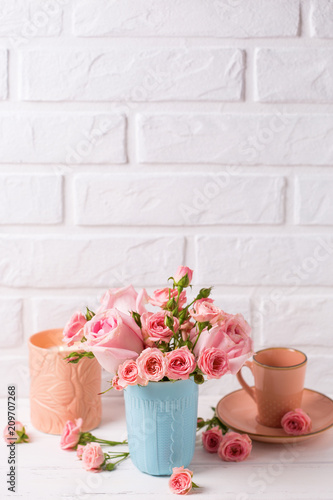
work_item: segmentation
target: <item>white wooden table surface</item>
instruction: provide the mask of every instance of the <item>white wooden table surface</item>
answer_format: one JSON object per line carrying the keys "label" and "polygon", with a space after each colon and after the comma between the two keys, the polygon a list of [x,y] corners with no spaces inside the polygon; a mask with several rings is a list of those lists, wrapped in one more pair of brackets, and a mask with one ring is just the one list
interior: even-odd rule
{"label": "white wooden table surface", "polygon": [[[227,463],[220,460],[217,455],[211,455],[203,450],[200,437],[198,436],[194,458],[190,467],[194,472],[194,481],[200,486],[200,490],[192,490],[191,495],[211,500],[333,500],[333,428],[313,439],[293,446],[276,445],[254,442],[251,455],[247,461],[240,463]],[[17,485],[15,494],[8,491],[6,483],[8,449],[3,440],[0,447],[1,498],[20,498],[24,500],[71,499],[99,499],[114,498],[119,495],[127,496],[142,500],[158,496],[159,500],[177,498],[169,492],[168,478],[149,476],[138,471],[128,459],[114,471],[96,474],[83,470],[82,464],[76,457],[75,452],[61,451],[59,436],[46,435],[36,430],[30,425],[29,400],[20,399],[17,410],[17,419],[26,424],[32,443],[16,445],[17,461]],[[122,440],[126,438],[126,428],[123,398],[106,396],[103,400],[103,419],[99,428],[93,432],[96,436],[106,439]],[[206,418],[211,416],[210,406],[215,406],[217,402],[216,396],[199,396],[199,416]],[[1,400],[1,425],[5,426],[7,411],[7,400]],[[117,447],[123,449],[128,447]]]}

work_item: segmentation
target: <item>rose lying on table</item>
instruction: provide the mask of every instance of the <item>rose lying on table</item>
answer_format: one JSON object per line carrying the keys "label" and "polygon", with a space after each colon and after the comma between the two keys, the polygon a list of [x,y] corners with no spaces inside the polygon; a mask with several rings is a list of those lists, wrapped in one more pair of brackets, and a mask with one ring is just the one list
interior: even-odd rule
{"label": "rose lying on table", "polygon": [[[97,438],[88,432],[81,432],[81,428],[83,423],[82,417],[73,421],[67,421],[64,427],[60,442],[60,445],[63,450],[77,450],[77,457],[82,461],[84,469],[94,472],[99,472],[103,470],[112,471],[117,464],[129,457],[129,452],[120,452],[104,453],[102,450],[101,445],[113,446],[127,444],[126,440],[120,442],[101,439]],[[119,459],[114,462],[108,462],[113,459]]]}
{"label": "rose lying on table", "polygon": [[213,418],[205,421],[201,418],[198,418],[197,425],[198,430],[207,427],[207,430],[202,433],[202,442],[205,450],[211,453],[217,453],[222,460],[231,462],[238,462],[243,461],[248,458],[252,449],[252,442],[247,434],[240,434],[229,430],[218,418],[215,413],[215,409],[213,407],[214,414]]}
{"label": "rose lying on table", "polygon": [[[83,357],[95,357],[102,367],[114,376],[111,387],[119,391],[130,385],[146,385],[150,382],[185,380],[191,378],[198,384],[202,384],[206,379],[218,379],[228,373],[236,374],[253,352],[253,342],[250,336],[251,328],[241,314],[230,314],[218,308],[210,297],[211,288],[201,288],[199,292],[188,305],[186,295],[192,279],[193,271],[187,267],[180,266],[172,278],[172,287],[155,290],[150,297],[144,288],[138,294],[132,285],[122,288],[108,290],[102,297],[100,306],[95,313],[87,308],[86,316],[79,312],[74,313],[65,327],[63,340],[70,346],[76,342],[76,350],[65,358],[68,362],[77,363]],[[145,307],[148,305],[160,308],[152,313]]]}
{"label": "rose lying on table", "polygon": [[26,433],[25,427],[23,425],[20,421],[12,421],[11,423],[6,426],[3,432],[3,436],[6,443],[9,444],[15,444],[26,443],[29,441],[29,437]]}

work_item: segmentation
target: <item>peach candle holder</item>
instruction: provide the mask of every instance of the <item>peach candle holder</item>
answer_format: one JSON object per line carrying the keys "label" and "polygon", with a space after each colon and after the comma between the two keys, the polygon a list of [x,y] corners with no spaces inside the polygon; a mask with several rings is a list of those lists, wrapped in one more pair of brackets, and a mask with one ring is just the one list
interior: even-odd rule
{"label": "peach candle holder", "polygon": [[30,389],[30,398],[31,420],[33,426],[40,431],[51,434],[61,434],[66,421],[81,417],[83,421],[82,431],[89,431],[99,425],[101,418],[101,398],[98,394],[101,390],[101,367],[96,359],[82,358],[78,364],[67,363],[63,358],[75,348],[69,348],[61,341],[63,329],[53,329],[39,332],[31,336],[29,340],[29,358],[31,382]]}

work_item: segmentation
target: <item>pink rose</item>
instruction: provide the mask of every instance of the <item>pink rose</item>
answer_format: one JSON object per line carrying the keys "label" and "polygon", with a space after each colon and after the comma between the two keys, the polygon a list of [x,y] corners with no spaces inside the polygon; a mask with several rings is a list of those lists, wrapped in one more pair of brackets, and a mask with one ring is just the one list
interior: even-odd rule
{"label": "pink rose", "polygon": [[[224,322],[214,325],[211,330],[204,329],[202,332],[194,349],[194,353],[197,357],[205,349],[214,347],[222,350],[227,353],[229,364],[229,369],[232,374],[236,374],[243,365],[246,360],[253,354],[253,342],[250,336],[251,331],[250,327],[241,314],[232,315],[226,314]],[[197,332],[192,330],[190,339],[194,342],[197,336]]]}
{"label": "pink rose", "polygon": [[196,301],[193,306],[193,309],[190,310],[190,314],[194,320],[200,322],[204,322],[208,321],[213,325],[224,318],[225,314],[222,310],[217,307],[213,305],[213,300],[208,298],[204,298]]}
{"label": "pink rose", "polygon": [[173,278],[176,283],[178,283],[181,279],[187,275],[188,277],[188,285],[191,283],[193,275],[193,270],[192,270],[188,267],[183,266],[179,266],[176,273]]}
{"label": "pink rose", "polygon": [[190,351],[187,346],[185,346],[169,352],[165,354],[166,360],[166,375],[169,379],[174,380],[182,379],[183,380],[188,379],[190,374],[194,371],[196,367],[196,363],[194,355]]}
{"label": "pink rose", "polygon": [[281,421],[282,426],[284,431],[288,434],[293,435],[300,435],[309,433],[312,429],[312,423],[311,419],[308,414],[305,413],[302,409],[298,408],[293,411],[290,411],[284,415]]}
{"label": "pink rose", "polygon": [[144,379],[156,382],[162,380],[165,375],[166,367],[165,358],[160,350],[156,348],[146,348],[140,355],[137,359],[137,363],[139,371],[140,376]]}
{"label": "pink rose", "polygon": [[[29,439],[27,435],[25,433],[25,428],[21,422],[19,421],[13,421],[13,423],[6,426],[3,432],[3,436],[6,443],[9,444],[18,444],[23,442],[27,442]],[[19,436],[16,432],[22,433],[23,431],[23,435]],[[15,431],[13,430],[15,427]]]}
{"label": "pink rose", "polygon": [[115,375],[112,380],[112,385],[113,389],[118,390],[116,391],[121,391],[125,388],[119,385],[119,376],[117,375]]}
{"label": "pink rose", "polygon": [[[168,312],[164,311],[160,311],[156,313],[144,312],[141,317],[143,335],[145,342],[169,342],[173,335],[172,330],[166,326],[165,322],[167,316],[170,316]],[[177,332],[179,328],[179,323],[178,319],[174,317],[173,320],[173,327],[175,332]]]}
{"label": "pink rose", "polygon": [[137,312],[141,315],[145,310],[144,303],[147,303],[148,299],[148,295],[145,289],[141,290],[139,295],[135,290],[131,284],[129,286],[121,288],[111,289],[107,290],[104,294],[101,299],[101,305],[97,311],[97,315],[98,314],[105,311],[109,309],[117,309],[122,312],[129,315],[131,311]]}
{"label": "pink rose", "polygon": [[137,364],[134,360],[128,360],[118,367],[118,385],[124,388],[128,385],[147,385],[148,381],[140,377]]}
{"label": "pink rose", "polygon": [[[170,298],[177,299],[178,293],[177,289],[164,288],[160,289],[154,291],[153,295],[148,299],[149,303],[155,306],[163,308],[166,306]],[[182,291],[180,295],[179,302],[179,309],[186,303],[186,291]]]}
{"label": "pink rose", "polygon": [[63,430],[61,438],[60,445],[63,450],[72,449],[76,447],[79,441],[80,437],[82,424],[83,422],[82,418],[78,418],[74,422],[69,420],[66,423]]}
{"label": "pink rose", "polygon": [[111,373],[115,373],[121,363],[129,359],[135,359],[144,347],[142,334],[140,329],[132,317],[127,315],[116,309],[111,309],[95,315],[84,327],[84,335],[87,341],[82,344],[83,348],[87,351],[92,351],[98,361],[105,370]]}
{"label": "pink rose", "polygon": [[85,447],[82,455],[82,459],[83,467],[88,471],[97,472],[101,470],[101,466],[105,459],[104,454],[101,447],[99,443],[89,442]]}
{"label": "pink rose", "polygon": [[83,453],[85,446],[81,445],[78,445],[77,448],[77,456],[81,461]]}
{"label": "pink rose", "polygon": [[202,433],[202,442],[205,449],[210,453],[217,453],[220,444],[223,438],[223,436],[222,432],[220,428],[216,426]]}
{"label": "pink rose", "polygon": [[203,350],[200,355],[198,361],[198,366],[202,372],[206,375],[208,379],[216,379],[220,378],[227,373],[229,369],[228,360],[227,354],[223,350],[216,348],[209,348]]}
{"label": "pink rose", "polygon": [[218,454],[221,459],[225,461],[234,462],[239,462],[245,460],[249,455],[251,451],[252,447],[252,442],[247,434],[241,434],[234,432],[229,432],[224,435],[221,443],[218,450]]}
{"label": "pink rose", "polygon": [[193,472],[188,469],[185,469],[183,465],[182,467],[177,468],[173,468],[173,473],[169,480],[169,487],[172,493],[180,495],[185,495],[189,493],[192,488],[192,480]]}
{"label": "pink rose", "polygon": [[67,343],[69,347],[76,342],[81,340],[83,336],[83,328],[87,322],[86,318],[82,313],[78,311],[79,312],[75,312],[67,323],[63,331],[63,341]]}

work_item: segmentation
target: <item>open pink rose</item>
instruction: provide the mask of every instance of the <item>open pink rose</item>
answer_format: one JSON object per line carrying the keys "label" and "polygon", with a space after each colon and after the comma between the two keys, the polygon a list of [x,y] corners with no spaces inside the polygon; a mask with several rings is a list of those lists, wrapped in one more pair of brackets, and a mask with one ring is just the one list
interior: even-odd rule
{"label": "open pink rose", "polygon": [[198,361],[198,366],[202,372],[206,375],[208,379],[216,379],[220,378],[228,372],[229,368],[228,359],[227,354],[223,350],[216,348],[209,348],[203,350],[200,355]]}
{"label": "open pink rose", "polygon": [[[148,299],[149,303],[155,306],[163,308],[166,306],[170,298],[174,298],[176,301],[178,294],[177,288],[173,289],[169,288],[164,288],[160,289],[154,291],[152,296]],[[186,303],[186,291],[182,291],[180,295],[179,302],[179,309]]]}
{"label": "open pink rose", "polygon": [[119,365],[129,359],[135,359],[144,347],[142,334],[140,329],[132,317],[121,312],[116,309],[111,309],[95,315],[84,327],[84,334],[87,340],[82,345],[86,351],[92,351],[98,361],[105,370],[111,373],[115,373]]}
{"label": "open pink rose", "polygon": [[63,430],[60,442],[60,445],[63,450],[74,449],[77,445],[79,441],[80,437],[82,424],[83,422],[82,418],[78,418],[74,422],[69,420],[66,423]]}
{"label": "open pink rose", "polygon": [[87,322],[86,318],[82,313],[78,311],[79,312],[75,312],[67,323],[63,331],[63,341],[67,343],[69,347],[76,342],[81,340],[83,336],[83,328]]}
{"label": "open pink rose", "polygon": [[187,273],[188,279],[188,284],[190,284],[192,280],[193,274],[193,270],[192,270],[188,267],[183,266],[179,266],[177,270],[175,275],[173,277],[175,282],[178,283]]}
{"label": "open pink rose", "polygon": [[101,466],[105,459],[104,454],[101,447],[99,443],[89,442],[84,448],[82,456],[82,464],[84,468],[88,471],[97,472],[101,470]]}
{"label": "open pink rose", "polygon": [[166,375],[169,379],[173,380],[177,380],[179,379],[183,380],[188,379],[190,374],[194,371],[196,367],[196,363],[194,355],[190,351],[187,346],[183,346],[165,354],[166,362]]}
{"label": "open pink rose", "polygon": [[166,365],[165,358],[163,354],[159,349],[155,348],[146,348],[140,355],[136,360],[138,367],[140,376],[144,379],[156,382],[162,380],[165,375],[166,369]]}
{"label": "open pink rose", "polygon": [[219,457],[224,461],[235,462],[239,462],[245,460],[249,455],[251,451],[252,447],[252,442],[247,434],[241,434],[234,432],[229,432],[224,435],[219,447],[218,452]]}
{"label": "open pink rose", "polygon": [[140,377],[137,364],[134,360],[128,360],[118,367],[118,385],[124,388],[128,385],[147,385],[148,381]]}
{"label": "open pink rose", "polygon": [[81,461],[83,453],[85,446],[83,445],[78,445],[77,448],[77,456]]}
{"label": "open pink rose", "polygon": [[284,415],[281,421],[282,426],[284,431],[288,434],[293,435],[299,435],[308,434],[312,429],[312,423],[311,419],[308,414],[305,413],[302,409],[298,408],[293,411],[290,411]]}
{"label": "open pink rose", "polygon": [[217,307],[213,305],[213,300],[208,298],[204,298],[196,301],[193,306],[193,309],[190,310],[190,314],[195,321],[201,322],[205,322],[209,321],[212,325],[216,323],[224,318],[225,314],[222,310]]}
{"label": "open pink rose", "polygon": [[[25,428],[21,422],[19,421],[13,421],[13,423],[6,426],[3,432],[3,436],[6,443],[9,444],[18,444],[23,442],[27,442],[29,439],[25,432]],[[18,431],[21,435],[17,434]],[[15,427],[15,431],[13,430]]]}
{"label": "open pink rose", "polygon": [[210,453],[217,453],[220,444],[223,438],[222,430],[218,427],[216,426],[210,429],[209,429],[202,434],[202,442],[205,449],[207,451]]}
{"label": "open pink rose", "polygon": [[173,473],[169,480],[169,487],[172,493],[180,495],[185,495],[189,493],[192,488],[192,480],[193,472],[188,469],[186,469],[182,466],[183,467],[173,468]]}
{"label": "open pink rose", "polygon": [[[206,329],[202,331],[194,350],[194,355],[199,356],[203,350],[214,347],[222,350],[227,353],[230,373],[236,374],[243,365],[246,360],[253,354],[253,342],[250,336],[251,331],[250,327],[241,314],[233,315],[226,314],[225,320],[221,323],[216,324],[209,331]],[[192,330],[190,339],[194,342],[198,333]]]}
{"label": "open pink rose", "polygon": [[128,314],[132,311],[142,314],[145,310],[144,304],[148,302],[148,295],[145,289],[141,290],[139,295],[131,284],[129,286],[121,288],[111,289],[107,290],[104,294],[101,299],[101,305],[97,311],[97,315],[98,314],[105,311],[109,309],[117,309],[123,313]]}
{"label": "open pink rose", "polygon": [[[143,335],[145,342],[169,342],[173,334],[172,330],[165,325],[166,317],[170,314],[165,311],[160,311],[155,313],[146,312],[142,314],[141,318]],[[175,332],[177,332],[179,328],[179,323],[178,319],[174,317],[173,320],[173,327]]]}

